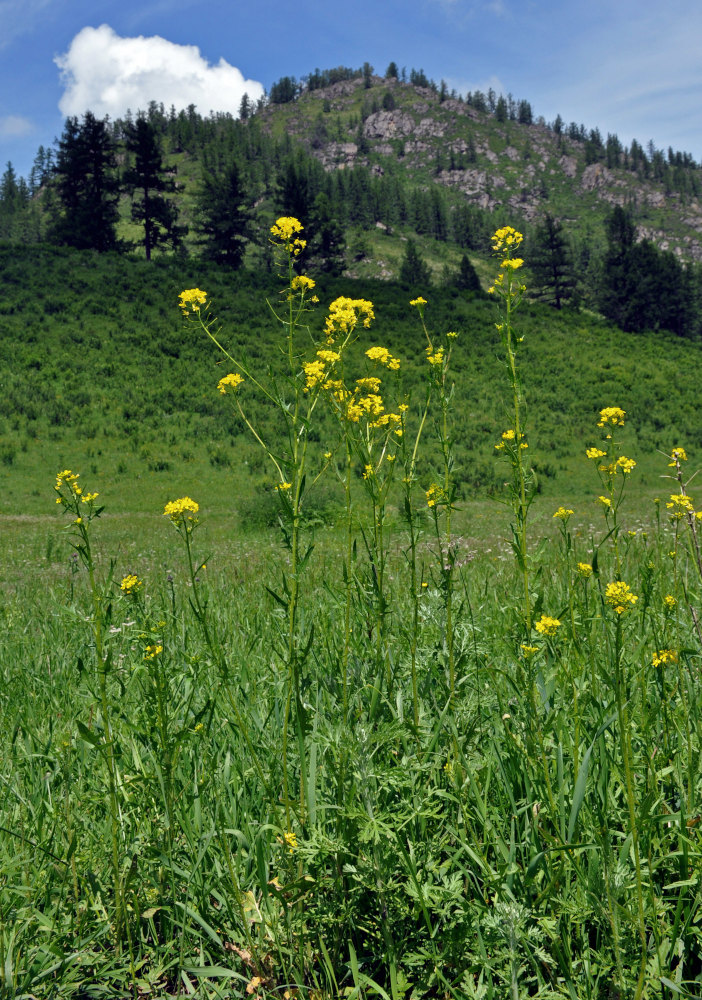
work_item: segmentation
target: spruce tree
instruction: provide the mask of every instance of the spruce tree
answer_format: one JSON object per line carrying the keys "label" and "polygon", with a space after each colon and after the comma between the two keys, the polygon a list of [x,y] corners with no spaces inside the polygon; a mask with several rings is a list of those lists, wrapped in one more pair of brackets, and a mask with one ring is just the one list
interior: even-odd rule
{"label": "spruce tree", "polygon": [[77,117],[68,117],[58,147],[54,169],[56,194],[55,215],[48,236],[53,242],[78,248],[105,251],[117,248],[116,226],[118,217],[119,182],[117,177],[114,141],[108,126],[108,119],[98,119],[87,111],[80,122]]}
{"label": "spruce tree", "polygon": [[543,222],[536,230],[529,262],[529,266],[533,275],[532,292],[537,297],[559,309],[575,296],[575,277],[572,254],[560,221],[547,212]]}
{"label": "spruce tree", "polygon": [[131,216],[133,221],[144,227],[143,243],[146,259],[150,260],[154,249],[160,246],[177,247],[180,243],[183,231],[177,224],[178,213],[174,202],[164,196],[175,191],[174,181],[166,175],[162,155],[155,128],[143,115],[139,115],[134,123],[127,127],[126,138],[126,150],[134,159],[134,163],[124,172],[124,183],[132,198]]}
{"label": "spruce tree", "polygon": [[407,243],[399,274],[399,282],[419,292],[431,285],[431,271],[421,256],[413,240],[409,239]]}
{"label": "spruce tree", "polygon": [[247,244],[251,238],[251,224],[252,202],[242,170],[236,162],[232,161],[218,172],[204,172],[196,200],[197,210],[197,222],[196,226],[203,255],[207,259],[221,263],[235,270],[242,266]]}

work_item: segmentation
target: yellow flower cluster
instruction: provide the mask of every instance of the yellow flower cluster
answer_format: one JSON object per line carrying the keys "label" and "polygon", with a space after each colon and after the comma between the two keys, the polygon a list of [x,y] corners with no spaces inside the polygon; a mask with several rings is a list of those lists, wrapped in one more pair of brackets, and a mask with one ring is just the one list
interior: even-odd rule
{"label": "yellow flower cluster", "polygon": [[577,569],[578,575],[585,579],[589,579],[593,572],[593,568],[591,564],[583,562],[578,562]]}
{"label": "yellow flower cluster", "polygon": [[446,492],[442,487],[435,483],[432,483],[425,493],[428,507],[432,508],[440,504],[444,504],[448,503],[448,496]]}
{"label": "yellow flower cluster", "polygon": [[231,373],[219,380],[217,387],[222,394],[226,393],[228,388],[229,389],[236,391],[243,382],[242,376],[236,373]]}
{"label": "yellow flower cluster", "polygon": [[675,650],[669,649],[663,649],[655,651],[652,661],[654,667],[658,667],[667,663],[671,663],[674,664],[678,662],[678,654]]}
{"label": "yellow flower cluster", "polygon": [[611,508],[612,504],[611,498],[601,495],[596,499],[606,508]]}
{"label": "yellow flower cluster", "polygon": [[290,287],[294,290],[309,291],[315,288],[316,284],[314,280],[305,275],[294,276]]}
{"label": "yellow flower cluster", "polygon": [[524,263],[523,259],[519,258],[514,258],[510,259],[506,259],[503,261],[501,266],[504,268],[509,268],[513,270],[516,270],[522,267]]}
{"label": "yellow flower cluster", "polygon": [[687,456],[684,448],[680,447],[671,449],[671,460],[669,463],[669,467],[677,467],[681,461],[687,461]]}
{"label": "yellow flower cluster", "polygon": [[[495,450],[501,451],[505,450],[508,446],[512,446],[512,442],[516,442],[517,438],[515,430],[511,428],[501,434],[502,439],[501,442],[495,445]],[[523,439],[524,436],[520,432],[519,437],[519,445],[520,449],[524,449],[528,448],[528,444]]]}
{"label": "yellow flower cluster", "polygon": [[303,226],[295,217],[280,217],[271,228],[270,231],[273,237],[273,241],[284,247],[287,251],[297,257],[306,246],[306,241],[296,237],[296,234],[303,231]]}
{"label": "yellow flower cluster", "polygon": [[163,515],[169,517],[174,525],[184,524],[186,520],[193,522],[197,520],[196,516],[199,510],[199,505],[189,497],[185,497],[166,503]]}
{"label": "yellow flower cluster", "polygon": [[[82,488],[78,484],[78,480],[81,474],[74,473],[67,469],[57,474],[56,481],[54,489],[59,495],[56,500],[56,504],[62,504],[67,505],[71,502],[63,496],[63,488],[67,487],[71,495],[70,500],[75,502],[71,506],[75,511],[75,503],[79,500],[83,503],[90,504],[100,495],[96,492],[89,493],[84,493]],[[78,519],[76,523],[80,523],[82,519]]]}
{"label": "yellow flower cluster", "polygon": [[622,581],[617,581],[608,584],[605,593],[605,599],[607,603],[613,607],[618,615],[620,615],[630,610],[638,600],[638,597],[632,593],[629,586]]}
{"label": "yellow flower cluster", "polygon": [[442,366],[444,362],[444,347],[439,347],[434,353],[430,347],[426,349],[428,363],[433,366]]}
{"label": "yellow flower cluster", "polygon": [[493,252],[497,253],[514,248],[516,249],[523,241],[523,235],[510,226],[499,228],[492,237]]}
{"label": "yellow flower cluster", "polygon": [[420,296],[415,299],[409,301],[410,307],[417,307],[421,309],[428,302],[422,297]]}
{"label": "yellow flower cluster", "polygon": [[592,459],[599,459],[606,456],[606,452],[600,449],[595,447],[591,447],[586,450],[586,454],[587,458]]}
{"label": "yellow flower cluster", "polygon": [[122,579],[120,586],[121,591],[127,596],[135,596],[143,587],[143,583],[135,574],[129,574]]}
{"label": "yellow flower cluster", "polygon": [[665,596],[664,601],[665,606],[669,610],[673,610],[677,605],[677,601],[674,596],[669,594]]}
{"label": "yellow flower cluster", "polygon": [[198,288],[181,291],[179,298],[179,306],[185,316],[189,311],[198,315],[207,302],[207,293]]}
{"label": "yellow flower cluster", "polygon": [[558,518],[567,521],[568,519],[574,512],[572,509],[568,509],[563,506],[560,506],[553,515],[554,518]]}
{"label": "yellow flower cluster", "polygon": [[525,658],[529,659],[539,651],[539,647],[531,645],[525,644],[521,644],[521,649]]}
{"label": "yellow flower cluster", "polygon": [[680,494],[671,494],[670,501],[666,503],[666,508],[670,510],[672,518],[681,518],[688,514],[695,514],[692,498],[686,495]]}
{"label": "yellow flower cluster", "polygon": [[625,411],[617,407],[605,407],[600,412],[600,419],[597,424],[598,427],[604,427],[608,425],[615,426],[624,426]]}
{"label": "yellow flower cluster", "polygon": [[373,376],[361,378],[356,380],[356,385],[363,391],[374,393],[378,393],[381,383],[381,378]]}
{"label": "yellow flower cluster", "polygon": [[272,236],[277,240],[283,242],[288,242],[298,233],[303,232],[303,225],[294,217],[279,217],[270,230]]}
{"label": "yellow flower cluster", "polygon": [[163,646],[159,644],[155,644],[153,645],[147,645],[146,650],[144,657],[145,660],[150,660],[154,659],[163,652]]}
{"label": "yellow flower cluster", "polygon": [[283,493],[291,490],[292,486],[291,482],[283,482],[275,486],[276,491]]}
{"label": "yellow flower cluster", "polygon": [[342,296],[330,303],[329,313],[325,322],[325,333],[329,341],[333,340],[337,333],[345,335],[355,328],[362,316],[363,327],[369,328],[374,316],[373,306],[370,301],[363,299],[353,299]]}
{"label": "yellow flower cluster", "polygon": [[534,627],[536,631],[548,637],[555,636],[561,624],[560,620],[550,617],[546,615],[542,615],[539,621],[535,623]]}
{"label": "yellow flower cluster", "polygon": [[375,361],[385,366],[390,370],[397,370],[400,366],[400,361],[392,356],[387,348],[379,346],[368,349],[365,353],[371,361]]}

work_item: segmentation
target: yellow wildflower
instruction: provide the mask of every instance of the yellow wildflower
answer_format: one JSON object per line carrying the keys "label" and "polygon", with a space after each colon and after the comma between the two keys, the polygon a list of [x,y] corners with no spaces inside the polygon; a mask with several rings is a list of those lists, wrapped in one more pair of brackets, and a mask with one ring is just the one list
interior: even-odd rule
{"label": "yellow wildflower", "polygon": [[613,607],[618,615],[620,615],[630,610],[637,601],[638,597],[632,593],[629,586],[622,581],[618,581],[607,584],[605,593],[605,601]]}
{"label": "yellow wildflower", "polygon": [[431,366],[439,366],[443,365],[444,357],[444,347],[440,347],[433,353],[431,353],[431,349],[427,349],[427,360]]}
{"label": "yellow wildflower", "polygon": [[677,663],[678,659],[678,654],[675,650],[669,649],[662,649],[656,651],[653,656],[652,661],[654,667],[658,667],[667,663]]}
{"label": "yellow wildflower", "polygon": [[153,645],[147,645],[146,650],[144,657],[145,660],[151,660],[155,658],[163,652],[163,646],[159,644],[155,644]]}
{"label": "yellow wildflower", "polygon": [[420,296],[410,301],[410,306],[415,307],[422,307],[427,304],[427,300]]}
{"label": "yellow wildflower", "polygon": [[600,495],[597,499],[605,508],[611,508],[612,504],[611,499],[605,496]]}
{"label": "yellow wildflower", "polygon": [[207,304],[207,293],[198,288],[181,291],[179,298],[179,305],[184,315],[187,315],[189,310],[194,313],[199,314],[201,310]]}
{"label": "yellow wildflower", "polygon": [[676,467],[682,461],[687,461],[687,456],[684,448],[680,447],[672,448],[671,455],[671,460],[669,463],[669,467]]}
{"label": "yellow wildflower", "polygon": [[317,351],[317,357],[324,362],[331,365],[340,360],[340,354],[334,351],[321,349]]}
{"label": "yellow wildflower", "polygon": [[169,517],[174,525],[184,524],[187,519],[187,521],[196,522],[199,509],[199,505],[189,497],[185,497],[166,503],[163,515]]}
{"label": "yellow wildflower", "polygon": [[297,847],[298,846],[296,834],[293,832],[286,832],[284,835],[284,841],[288,848],[288,852],[292,854]]}
{"label": "yellow wildflower", "polygon": [[527,659],[533,656],[539,651],[539,647],[531,645],[525,644],[521,644],[520,648]]}
{"label": "yellow wildflower", "polygon": [[439,504],[444,504],[448,502],[448,496],[446,492],[442,487],[435,483],[432,483],[425,493],[428,507],[432,508]]}
{"label": "yellow wildflower", "polygon": [[232,390],[236,391],[243,382],[242,376],[236,373],[231,373],[219,380],[217,387],[222,394],[226,394],[228,387]]}
{"label": "yellow wildflower", "polygon": [[606,452],[600,449],[595,447],[591,447],[586,450],[586,454],[587,458],[592,459],[598,459],[606,456]]}
{"label": "yellow wildflower", "polygon": [[506,259],[502,261],[501,267],[505,268],[509,268],[513,270],[519,269],[524,263],[523,259],[517,258],[511,259]]}
{"label": "yellow wildflower", "polygon": [[577,569],[578,575],[584,579],[588,579],[593,573],[593,568],[591,564],[583,562],[578,562]]}
{"label": "yellow wildflower", "polygon": [[308,291],[314,288],[316,284],[314,280],[305,275],[300,275],[294,277],[291,283],[291,288],[294,290],[300,290],[304,292]]}
{"label": "yellow wildflower", "polygon": [[387,348],[379,346],[368,349],[365,354],[371,361],[375,361],[387,367],[391,370],[397,370],[400,366],[399,360],[393,357]]}
{"label": "yellow wildflower", "polygon": [[143,586],[143,582],[134,574],[129,574],[122,579],[120,586],[121,591],[127,596],[133,596],[141,590]]}
{"label": "yellow wildflower", "polygon": [[672,518],[681,518],[688,513],[694,513],[694,508],[692,498],[686,495],[680,494],[673,494],[669,496],[671,501],[666,503],[666,508],[670,510]]}
{"label": "yellow wildflower", "polygon": [[677,605],[677,600],[673,595],[667,594],[664,599],[664,604],[668,610],[673,610]]}
{"label": "yellow wildflower", "polygon": [[560,620],[551,617],[546,615],[542,615],[539,621],[534,626],[535,630],[543,635],[551,637],[555,635],[561,624]]}
{"label": "yellow wildflower", "polygon": [[329,307],[329,314],[325,322],[325,333],[328,339],[332,340],[336,333],[340,333],[344,335],[353,330],[363,316],[363,326],[368,329],[374,317],[373,305],[369,300],[361,299],[353,299],[342,296],[333,301]]}
{"label": "yellow wildflower", "polygon": [[625,474],[629,474],[636,465],[635,461],[624,456],[620,456],[616,461],[616,465],[622,469]]}
{"label": "yellow wildflower", "polygon": [[507,226],[498,229],[492,237],[493,248],[493,252],[499,252],[506,249],[516,248],[523,242],[523,235],[511,227]]}
{"label": "yellow wildflower", "polygon": [[458,333],[454,331],[451,331],[447,332],[446,337],[449,339],[455,339],[458,337]]}
{"label": "yellow wildflower", "polygon": [[361,389],[367,392],[376,393],[378,392],[381,384],[381,379],[376,377],[365,377],[356,380],[356,385]]}
{"label": "yellow wildflower", "polygon": [[625,411],[618,407],[605,407],[600,412],[600,419],[597,424],[598,427],[603,427],[610,423],[613,426],[623,426],[624,424]]}
{"label": "yellow wildflower", "polygon": [[553,515],[554,518],[558,518],[567,521],[568,519],[574,512],[572,509],[568,509],[563,506],[560,506]]}
{"label": "yellow wildflower", "polygon": [[285,492],[291,490],[292,486],[291,482],[283,482],[276,485],[275,489],[280,492]]}

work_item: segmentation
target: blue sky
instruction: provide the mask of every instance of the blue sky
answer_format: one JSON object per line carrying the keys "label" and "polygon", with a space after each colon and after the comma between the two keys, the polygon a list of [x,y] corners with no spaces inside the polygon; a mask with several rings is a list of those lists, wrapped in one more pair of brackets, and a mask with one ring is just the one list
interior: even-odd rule
{"label": "blue sky", "polygon": [[236,109],[244,89],[255,97],[282,75],[302,76],[316,67],[359,66],[367,60],[382,74],[391,60],[461,90],[492,89],[530,100],[534,113],[552,121],[559,112],[563,119],[617,133],[622,141],[653,139],[657,147],[685,150],[702,161],[702,5],[674,0],[560,0],[355,0],[351,4],[324,0],[86,0],[0,0],[0,170],[9,159],[19,174],[27,175],[39,145],[50,146],[61,133],[65,115],[91,110],[114,117],[152,97],[177,106],[195,103],[201,112]]}

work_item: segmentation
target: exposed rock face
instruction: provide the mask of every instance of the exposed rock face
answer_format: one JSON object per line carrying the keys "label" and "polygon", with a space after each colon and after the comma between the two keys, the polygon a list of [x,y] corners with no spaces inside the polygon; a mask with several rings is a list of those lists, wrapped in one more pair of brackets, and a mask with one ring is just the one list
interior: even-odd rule
{"label": "exposed rock face", "polygon": [[415,121],[409,114],[398,111],[378,111],[367,118],[363,127],[364,135],[370,139],[378,139],[385,141],[394,138],[399,138],[412,135],[415,130]]}
{"label": "exposed rock face", "polygon": [[577,160],[573,157],[563,155],[559,161],[559,166],[565,175],[570,178],[574,178],[577,173]]}

